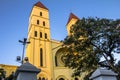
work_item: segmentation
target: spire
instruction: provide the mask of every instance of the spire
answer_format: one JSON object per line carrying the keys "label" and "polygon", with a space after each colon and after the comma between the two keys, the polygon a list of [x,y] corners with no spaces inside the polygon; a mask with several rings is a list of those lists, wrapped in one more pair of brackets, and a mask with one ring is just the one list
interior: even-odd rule
{"label": "spire", "polygon": [[48,10],[40,1],[38,2],[33,6],[35,6],[46,9],[47,10]]}
{"label": "spire", "polygon": [[68,21],[66,25],[70,22],[70,20],[74,18],[75,19],[81,20],[79,18],[72,13],[70,13]]}

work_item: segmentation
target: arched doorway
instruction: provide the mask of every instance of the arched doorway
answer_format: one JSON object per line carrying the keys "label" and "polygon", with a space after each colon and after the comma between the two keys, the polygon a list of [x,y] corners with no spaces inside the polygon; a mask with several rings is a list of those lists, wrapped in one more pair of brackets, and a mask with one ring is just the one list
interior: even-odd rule
{"label": "arched doorway", "polygon": [[66,80],[64,78],[60,78],[59,80]]}
{"label": "arched doorway", "polygon": [[56,80],[69,80],[65,77],[67,76],[61,75],[57,77]]}

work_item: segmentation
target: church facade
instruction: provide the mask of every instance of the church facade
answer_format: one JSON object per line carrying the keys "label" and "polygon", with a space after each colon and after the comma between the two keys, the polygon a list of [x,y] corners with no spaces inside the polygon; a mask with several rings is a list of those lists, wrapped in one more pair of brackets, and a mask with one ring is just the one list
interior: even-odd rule
{"label": "church facade", "polygon": [[[64,57],[63,55],[65,54],[66,48],[62,46],[62,42],[56,40],[52,40],[50,36],[51,35],[50,32],[49,12],[48,8],[47,8],[40,2],[36,2],[38,3],[34,4],[29,17],[28,34],[27,40],[31,43],[26,45],[26,57],[28,57],[29,62],[38,68],[42,70],[41,71],[38,75],[38,80],[83,80],[82,75],[79,77],[72,77],[73,70],[68,68],[69,67],[65,67],[64,61]],[[66,27],[68,35],[69,37],[70,33],[70,27],[74,24],[80,19],[72,13],[70,13],[68,20],[67,24],[66,22]],[[5,65],[3,67],[2,64],[0,64],[1,68],[2,66],[7,73],[8,69],[7,71],[6,67],[11,67],[10,71],[16,71],[14,70],[18,67],[17,66],[13,66]],[[10,72],[6,74],[8,75],[12,72]],[[84,72],[83,75],[85,75]]]}
{"label": "church facade", "polygon": [[[40,75],[39,73],[38,75],[38,79],[41,80],[78,80],[80,79],[71,77],[73,72],[72,70],[66,67],[64,67],[64,59],[63,54],[65,54],[65,51],[66,49],[62,47],[62,42],[56,40],[52,40],[50,37],[50,27],[49,16],[49,12],[48,8],[45,7],[41,2],[37,2],[36,5],[35,3],[30,14],[29,20],[28,33],[28,41],[30,41],[30,45],[29,43],[26,47],[26,57],[28,57],[30,63],[37,67],[37,68],[41,69]],[[70,34],[70,29],[71,25],[75,24],[78,19],[72,12],[69,17],[68,21],[66,25],[67,33],[68,31],[68,37]]]}

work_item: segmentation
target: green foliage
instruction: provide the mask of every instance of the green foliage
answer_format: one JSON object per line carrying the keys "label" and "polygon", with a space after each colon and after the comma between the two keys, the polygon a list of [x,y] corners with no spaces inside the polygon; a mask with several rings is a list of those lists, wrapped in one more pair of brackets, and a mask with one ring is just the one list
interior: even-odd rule
{"label": "green foliage", "polygon": [[15,75],[14,77],[14,72],[12,72],[7,78],[6,75],[6,71],[2,68],[0,68],[0,80],[3,78],[6,80],[16,80]]}
{"label": "green foliage", "polygon": [[12,72],[6,79],[7,80],[16,80],[15,75],[14,74],[16,73]]}
{"label": "green foliage", "polygon": [[0,78],[5,78],[6,74],[5,76],[5,72],[3,68],[0,68]]}
{"label": "green foliage", "polygon": [[[106,67],[111,69],[117,73],[118,73],[118,70],[115,65],[115,61],[116,59],[114,57],[115,54],[119,54],[120,52],[120,20],[104,19],[103,17],[102,19],[98,18],[82,18],[82,19],[77,22],[77,23],[72,26],[71,27],[71,35],[66,37],[63,42],[66,47],[67,45],[67,53],[65,54],[66,58],[65,64],[69,67],[73,69],[74,69],[75,72],[74,75],[80,75],[81,72],[86,72],[84,71],[90,72],[97,68],[99,66]],[[102,57],[105,58],[105,61],[101,62],[100,61]]]}

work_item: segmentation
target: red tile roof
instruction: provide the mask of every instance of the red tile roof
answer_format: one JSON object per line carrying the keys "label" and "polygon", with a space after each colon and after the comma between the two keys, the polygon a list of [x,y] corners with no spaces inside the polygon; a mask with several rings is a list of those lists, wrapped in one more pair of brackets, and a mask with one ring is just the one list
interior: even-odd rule
{"label": "red tile roof", "polygon": [[74,18],[75,19],[81,20],[79,18],[72,13],[70,13],[68,21],[66,25],[70,22],[70,20]]}
{"label": "red tile roof", "polygon": [[39,6],[37,7],[43,8],[48,10],[40,1],[38,2],[33,6]]}

